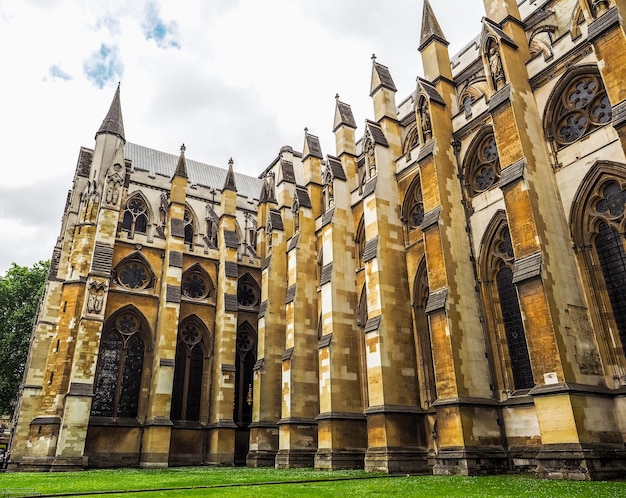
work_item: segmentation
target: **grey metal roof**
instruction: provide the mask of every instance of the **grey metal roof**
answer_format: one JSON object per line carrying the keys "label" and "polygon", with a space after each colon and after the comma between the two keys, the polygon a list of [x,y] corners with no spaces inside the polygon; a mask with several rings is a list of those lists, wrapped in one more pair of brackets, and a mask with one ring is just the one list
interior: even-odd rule
{"label": "grey metal roof", "polygon": [[[150,176],[159,175],[172,178],[180,156],[159,151],[133,143],[127,142],[125,146],[125,158],[131,161],[133,170],[148,172]],[[220,192],[225,184],[227,169],[216,167],[185,157],[190,184],[214,188]],[[235,172],[235,177],[238,195],[258,200],[261,192],[263,180]]]}

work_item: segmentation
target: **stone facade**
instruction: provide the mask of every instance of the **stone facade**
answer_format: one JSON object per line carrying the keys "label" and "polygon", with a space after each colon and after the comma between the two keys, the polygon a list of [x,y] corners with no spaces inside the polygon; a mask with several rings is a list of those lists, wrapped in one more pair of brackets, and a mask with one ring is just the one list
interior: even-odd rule
{"label": "stone facade", "polygon": [[12,470],[57,470],[92,467],[232,464],[467,475],[532,470],[542,477],[584,479],[622,476],[626,466],[626,245],[626,85],[625,1],[550,0],[543,2],[486,0],[481,33],[451,60],[444,35],[429,3],[425,0],[420,45],[424,69],[413,93],[398,104],[390,70],[373,58],[371,85],[373,114],[359,133],[350,106],[336,98],[333,128],[336,139],[335,155],[324,155],[318,138],[306,130],[301,153],[286,145],[257,179],[238,174],[186,159],[184,146],[178,157],[125,142],[119,87],[92,149],[82,148],[33,337],[12,446]]}

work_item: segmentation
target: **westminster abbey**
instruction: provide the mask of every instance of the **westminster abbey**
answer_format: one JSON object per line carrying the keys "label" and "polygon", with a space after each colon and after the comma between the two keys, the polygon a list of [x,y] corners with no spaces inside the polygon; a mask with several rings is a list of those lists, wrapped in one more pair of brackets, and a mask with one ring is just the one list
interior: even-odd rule
{"label": "westminster abbey", "polygon": [[485,15],[475,37],[453,58],[429,0],[425,0],[419,45],[424,71],[411,95],[397,97],[391,70],[373,58],[371,74],[372,115],[357,125],[349,104],[336,99],[333,128],[336,141],[334,154],[323,153],[318,137],[305,130],[301,149],[285,145],[258,178],[187,159],[184,146],[173,155],[126,141],[119,87],[91,148],[81,148],[32,341],[12,445],[11,470],[57,470],[118,466],[157,467],[212,464],[331,469],[358,468],[392,473],[477,474],[530,471],[550,479],[594,479],[624,476],[626,461],[626,0],[484,0]]}

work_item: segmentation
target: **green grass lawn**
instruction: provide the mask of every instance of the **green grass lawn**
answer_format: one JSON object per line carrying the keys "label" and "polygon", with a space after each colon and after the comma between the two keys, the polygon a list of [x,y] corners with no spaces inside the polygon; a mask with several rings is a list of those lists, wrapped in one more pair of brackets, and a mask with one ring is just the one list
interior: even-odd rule
{"label": "green grass lawn", "polygon": [[[414,497],[459,497],[464,496],[505,497],[512,496],[523,497],[626,497],[626,482],[583,482],[538,480],[531,476],[451,477],[428,476],[390,477],[355,471],[327,472],[310,470],[285,470],[238,468],[195,467],[155,470],[126,469],[122,470],[101,470],[61,473],[0,473],[0,497],[4,489],[30,488],[45,495],[64,494],[71,497],[73,493],[124,491],[105,495],[93,494],[88,496],[165,497],[195,497],[203,496],[236,497],[357,497],[386,497],[391,496]],[[129,490],[154,490],[128,494]],[[295,482],[293,481],[325,480],[325,482]],[[287,484],[254,484],[283,482]],[[338,480],[347,478],[361,478],[354,480]]]}

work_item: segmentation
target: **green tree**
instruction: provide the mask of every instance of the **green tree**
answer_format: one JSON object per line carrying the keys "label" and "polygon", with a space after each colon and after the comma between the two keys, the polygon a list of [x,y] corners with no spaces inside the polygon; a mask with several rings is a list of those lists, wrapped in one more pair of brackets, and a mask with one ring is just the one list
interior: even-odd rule
{"label": "green tree", "polygon": [[41,261],[30,267],[17,266],[14,262],[4,277],[0,276],[0,415],[6,415],[11,414],[17,401],[19,388],[23,376],[25,364],[28,352],[32,328],[44,286],[50,262]]}

